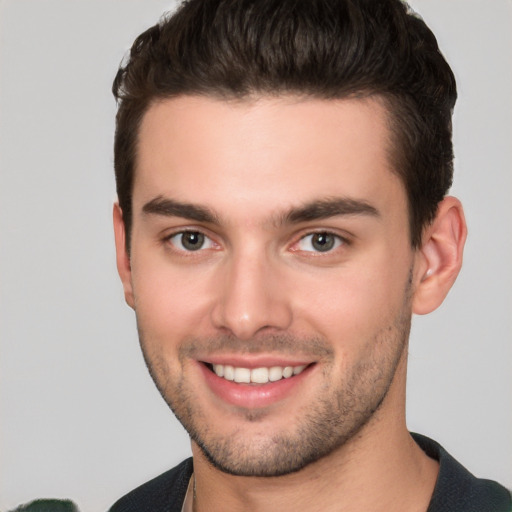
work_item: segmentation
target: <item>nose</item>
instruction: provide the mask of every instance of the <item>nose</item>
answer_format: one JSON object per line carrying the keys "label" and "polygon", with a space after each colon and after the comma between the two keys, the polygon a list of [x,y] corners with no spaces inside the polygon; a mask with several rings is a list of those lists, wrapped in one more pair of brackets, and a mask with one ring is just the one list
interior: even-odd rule
{"label": "nose", "polygon": [[283,273],[279,271],[279,263],[270,261],[271,259],[255,252],[249,253],[245,250],[243,254],[235,255],[225,262],[225,266],[212,311],[212,322],[217,329],[227,331],[239,339],[248,340],[263,331],[277,332],[285,330],[291,325],[292,319],[291,303]]}

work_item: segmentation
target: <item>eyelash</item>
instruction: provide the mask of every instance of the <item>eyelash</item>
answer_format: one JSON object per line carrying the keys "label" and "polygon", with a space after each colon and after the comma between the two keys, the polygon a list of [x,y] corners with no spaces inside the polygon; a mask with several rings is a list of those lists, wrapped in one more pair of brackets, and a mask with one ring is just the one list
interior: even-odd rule
{"label": "eyelash", "polygon": [[[314,249],[310,250],[307,250],[303,248],[292,249],[292,250],[321,255],[322,254],[329,254],[333,252],[337,249],[342,246],[347,246],[351,244],[348,239],[335,233],[328,231],[317,231],[308,233],[301,237],[293,246],[298,246],[303,243],[309,238],[311,238],[309,245]],[[333,242],[331,243],[327,242],[323,242],[327,247],[326,251],[319,250],[315,250],[313,236],[323,237],[329,239]],[[317,241],[321,241],[321,239]]]}
{"label": "eyelash", "polygon": [[[345,246],[351,246],[350,240],[338,234],[326,230],[318,231],[309,232],[301,236],[297,241],[293,243],[290,249],[293,252],[309,253],[317,255],[330,254],[340,247]],[[189,257],[208,249],[217,249],[219,246],[212,238],[200,230],[188,229],[171,233],[163,238],[163,242],[172,246],[173,250],[181,254]],[[319,250],[308,250],[300,247],[300,244],[305,242],[309,238],[317,235],[327,237],[332,239],[332,246],[327,248],[325,251]],[[196,249],[187,249],[183,244],[183,237],[187,234],[197,235],[202,239],[204,243]],[[177,243],[172,241],[180,236]],[[312,240],[309,245],[313,247],[314,242]],[[178,242],[181,247],[177,247]],[[205,242],[208,246],[204,247]]]}
{"label": "eyelash", "polygon": [[[184,230],[172,233],[164,238],[163,241],[173,246],[173,249],[181,253],[188,253],[193,254],[200,251],[205,249],[203,243],[200,248],[194,249],[188,249],[184,247],[183,242],[183,236],[189,234],[194,235],[198,235],[200,239],[202,238],[208,245],[207,249],[214,249],[217,245],[211,238],[200,230],[195,230],[191,229],[189,230]],[[173,240],[173,238],[181,237],[179,243],[181,246],[181,248],[177,247]]]}

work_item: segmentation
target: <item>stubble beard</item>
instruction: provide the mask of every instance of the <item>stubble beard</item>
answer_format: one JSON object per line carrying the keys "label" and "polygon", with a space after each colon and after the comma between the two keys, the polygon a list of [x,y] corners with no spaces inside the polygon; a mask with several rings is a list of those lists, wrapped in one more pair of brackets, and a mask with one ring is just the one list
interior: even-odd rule
{"label": "stubble beard", "polygon": [[[262,340],[242,343],[246,352],[258,352],[272,347],[280,353],[296,353],[298,347],[304,347],[307,352],[322,357],[324,379],[323,392],[305,411],[301,411],[295,422],[291,421],[288,430],[259,435],[257,439],[248,439],[242,426],[231,432],[215,432],[210,427],[211,423],[195,397],[194,384],[186,380],[183,373],[179,379],[172,378],[165,358],[151,351],[139,324],[139,336],[144,357],[149,371],[162,396],[207,459],[216,468],[226,473],[239,476],[275,477],[293,473],[339,449],[352,439],[370,422],[376,419],[376,413],[384,402],[401,361],[406,354],[411,322],[410,280],[403,306],[390,325],[382,329],[367,344],[367,356],[352,368],[346,368],[333,381],[333,351],[327,341],[318,338],[306,340],[283,336],[268,337]],[[180,347],[179,357],[182,362],[196,351],[197,347],[235,347],[239,354],[242,342],[232,338],[220,337],[207,340],[190,340]],[[261,411],[240,410],[241,425],[246,421],[254,424],[265,419],[266,413]]]}

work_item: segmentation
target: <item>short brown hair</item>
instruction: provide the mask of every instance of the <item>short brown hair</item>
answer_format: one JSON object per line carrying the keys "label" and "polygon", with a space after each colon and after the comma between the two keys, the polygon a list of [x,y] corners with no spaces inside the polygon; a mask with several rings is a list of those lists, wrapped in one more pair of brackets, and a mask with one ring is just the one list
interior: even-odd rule
{"label": "short brown hair", "polygon": [[145,112],[155,100],[193,94],[237,100],[255,94],[275,95],[294,94],[325,99],[375,95],[383,98],[389,113],[389,124],[393,138],[390,154],[392,167],[403,181],[408,198],[411,242],[414,248],[420,246],[423,228],[435,217],[438,205],[452,184],[453,160],[451,118],[457,94],[454,75],[439,50],[435,36],[421,19],[401,0],[189,0],[182,3],[175,13],[164,17],[135,40],[127,60],[121,65],[113,85],[113,92],[119,104],[116,120],[114,159],[118,198],[123,214],[129,251],[132,214],[132,193],[136,164],[138,131]]}

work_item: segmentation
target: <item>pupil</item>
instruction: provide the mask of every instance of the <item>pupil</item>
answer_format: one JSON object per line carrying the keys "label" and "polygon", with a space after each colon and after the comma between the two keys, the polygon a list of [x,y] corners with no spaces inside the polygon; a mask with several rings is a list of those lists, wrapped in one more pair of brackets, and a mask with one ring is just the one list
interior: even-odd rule
{"label": "pupil", "polygon": [[334,238],[332,235],[325,233],[318,233],[313,236],[312,243],[313,247],[317,250],[323,252],[329,251],[333,248],[334,244]]}
{"label": "pupil", "polygon": [[182,235],[182,243],[185,248],[192,251],[197,250],[201,248],[204,242],[204,235],[198,232],[187,232]]}

